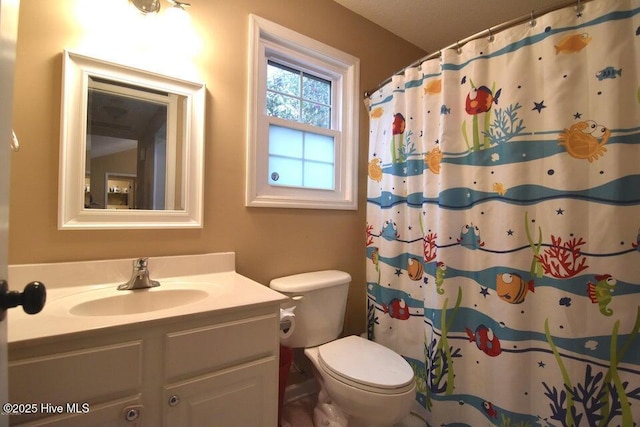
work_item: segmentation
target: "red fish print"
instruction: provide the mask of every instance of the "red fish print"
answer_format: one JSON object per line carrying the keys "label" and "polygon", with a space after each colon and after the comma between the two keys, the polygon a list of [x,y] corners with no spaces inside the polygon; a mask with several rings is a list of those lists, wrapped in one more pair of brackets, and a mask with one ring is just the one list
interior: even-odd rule
{"label": "red fish print", "polygon": [[493,418],[497,418],[497,412],[494,408],[491,402],[485,401],[483,403],[483,407],[485,411],[489,416]]}
{"label": "red fish print", "polygon": [[472,88],[471,92],[467,95],[465,109],[468,114],[475,115],[489,111],[493,103],[498,104],[498,99],[501,93],[501,88],[496,92],[495,97],[490,89],[485,86],[482,86],[478,88]]}
{"label": "red fish print", "polygon": [[410,315],[408,308],[404,300],[396,298],[393,298],[388,305],[382,304],[382,308],[384,313],[389,313],[390,317],[401,320],[405,320],[409,319]]}
{"label": "red fish print", "polygon": [[392,134],[395,135],[399,135],[405,132],[406,123],[405,119],[401,113],[395,113],[392,128]]}
{"label": "red fish print", "polygon": [[466,332],[469,338],[469,342],[475,342],[478,348],[488,355],[492,357],[498,356],[501,352],[500,342],[497,336],[495,336],[492,330],[481,324],[476,328],[475,333],[466,327]]}

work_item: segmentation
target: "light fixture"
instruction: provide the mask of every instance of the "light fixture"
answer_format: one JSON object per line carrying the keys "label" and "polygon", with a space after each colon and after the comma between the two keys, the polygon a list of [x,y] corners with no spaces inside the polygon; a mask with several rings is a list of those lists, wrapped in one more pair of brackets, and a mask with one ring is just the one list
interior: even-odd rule
{"label": "light fixture", "polygon": [[178,8],[182,10],[191,6],[191,4],[189,3],[176,0],[166,0],[170,3],[173,4],[173,7]]}
{"label": "light fixture", "polygon": [[159,0],[129,0],[129,2],[135,6],[138,10],[144,14],[153,13],[158,12],[160,8],[160,4]]}
{"label": "light fixture", "polygon": [[[138,10],[144,14],[157,13],[160,9],[160,0],[129,0],[129,2],[135,6]],[[184,10],[192,5],[190,3],[174,0],[166,0],[172,4],[174,8],[177,8],[184,11]]]}

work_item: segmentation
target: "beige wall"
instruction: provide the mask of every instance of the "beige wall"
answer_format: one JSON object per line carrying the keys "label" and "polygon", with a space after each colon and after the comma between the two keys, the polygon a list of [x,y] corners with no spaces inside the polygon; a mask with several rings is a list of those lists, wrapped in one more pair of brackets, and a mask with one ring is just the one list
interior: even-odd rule
{"label": "beige wall", "polygon": [[[359,333],[365,329],[365,216],[368,121],[366,109],[362,106],[360,114],[359,209],[355,211],[307,210],[259,208],[245,208],[244,189],[248,14],[253,13],[361,58],[360,92],[372,88],[391,74],[424,55],[422,51],[329,0],[193,0],[189,13],[201,43],[200,50],[192,63],[207,86],[204,228],[197,230],[57,231],[57,193],[62,51],[87,41],[86,23],[78,21],[77,9],[90,8],[104,20],[112,19],[104,11],[111,4],[126,0],[21,0],[16,70],[14,127],[21,141],[21,151],[12,154],[9,263],[13,264],[188,254],[229,251],[236,252],[238,272],[264,284],[276,277],[312,270],[333,268],[348,271],[353,277],[348,306],[346,333]],[[121,20],[105,23],[114,29],[114,45],[118,35],[126,31]],[[127,50],[127,43],[120,42],[119,51]],[[168,54],[167,62],[175,62]]]}

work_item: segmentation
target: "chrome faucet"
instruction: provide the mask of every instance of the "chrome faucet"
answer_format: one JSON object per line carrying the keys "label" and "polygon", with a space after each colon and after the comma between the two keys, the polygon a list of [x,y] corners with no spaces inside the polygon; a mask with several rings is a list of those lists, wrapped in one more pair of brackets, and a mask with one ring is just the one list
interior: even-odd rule
{"label": "chrome faucet", "polygon": [[118,290],[130,290],[143,289],[160,286],[159,282],[150,279],[149,272],[147,267],[148,263],[148,258],[140,258],[133,261],[133,270],[132,275],[128,282],[122,284],[117,287]]}

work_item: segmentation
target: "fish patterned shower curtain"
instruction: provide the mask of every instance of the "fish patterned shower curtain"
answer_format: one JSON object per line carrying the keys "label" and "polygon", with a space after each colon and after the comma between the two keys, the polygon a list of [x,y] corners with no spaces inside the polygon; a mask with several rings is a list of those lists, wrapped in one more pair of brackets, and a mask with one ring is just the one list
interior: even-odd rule
{"label": "fish patterned shower curtain", "polygon": [[431,426],[640,426],[640,0],[596,0],[583,4],[581,17],[572,6],[442,53],[441,57],[407,69],[367,99],[370,117],[366,241],[368,337],[395,350],[413,366],[417,381],[416,411]]}

